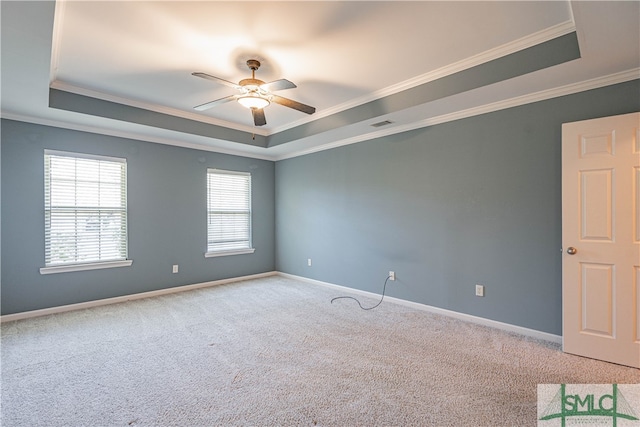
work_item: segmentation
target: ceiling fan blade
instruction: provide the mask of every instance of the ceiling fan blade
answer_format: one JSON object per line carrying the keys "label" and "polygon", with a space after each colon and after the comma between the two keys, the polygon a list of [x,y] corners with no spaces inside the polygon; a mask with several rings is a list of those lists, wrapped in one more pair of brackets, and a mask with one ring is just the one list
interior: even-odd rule
{"label": "ceiling fan blade", "polygon": [[240,86],[237,84],[224,79],[219,78],[205,73],[199,72],[195,72],[191,75],[205,79],[211,80],[218,83],[231,87],[238,90],[240,89]]}
{"label": "ceiling fan blade", "polygon": [[308,114],[312,114],[316,111],[315,107],[309,106],[293,100],[275,95],[271,95],[272,97],[271,101],[279,104]]}
{"label": "ceiling fan blade", "polygon": [[296,88],[297,86],[292,82],[285,79],[280,79],[260,85],[260,88],[265,90],[269,92],[274,91],[287,89]]}
{"label": "ceiling fan blade", "polygon": [[203,111],[211,108],[215,106],[219,105],[232,101],[236,99],[236,95],[233,95],[222,98],[209,102],[194,107],[195,110],[199,111]]}
{"label": "ceiling fan blade", "polygon": [[251,108],[253,109],[251,109],[254,121],[255,126],[261,126],[266,125],[266,118],[263,109]]}

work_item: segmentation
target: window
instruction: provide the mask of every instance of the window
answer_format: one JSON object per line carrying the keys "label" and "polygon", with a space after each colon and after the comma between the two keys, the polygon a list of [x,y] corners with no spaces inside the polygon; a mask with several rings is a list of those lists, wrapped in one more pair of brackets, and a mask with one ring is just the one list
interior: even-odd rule
{"label": "window", "polygon": [[207,169],[207,183],[208,195],[207,199],[208,233],[207,257],[248,253],[254,253],[251,241],[251,175],[247,173],[225,171],[213,169]]}
{"label": "window", "polygon": [[126,159],[45,150],[45,267],[39,270],[43,274],[131,265],[132,261],[127,260],[127,207],[126,184]]}

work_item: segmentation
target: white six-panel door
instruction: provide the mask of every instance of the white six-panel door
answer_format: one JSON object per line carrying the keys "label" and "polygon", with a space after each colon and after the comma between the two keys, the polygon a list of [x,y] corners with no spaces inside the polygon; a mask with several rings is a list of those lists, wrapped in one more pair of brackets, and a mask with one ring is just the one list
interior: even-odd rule
{"label": "white six-panel door", "polygon": [[624,115],[564,124],[562,129],[563,289],[563,348],[565,352],[625,365],[640,368],[640,112]]}

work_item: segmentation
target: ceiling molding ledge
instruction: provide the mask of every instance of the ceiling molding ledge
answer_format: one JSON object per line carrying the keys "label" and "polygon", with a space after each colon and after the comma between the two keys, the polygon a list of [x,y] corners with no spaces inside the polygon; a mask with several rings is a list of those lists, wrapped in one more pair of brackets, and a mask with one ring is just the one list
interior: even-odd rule
{"label": "ceiling molding ledge", "polygon": [[559,87],[499,101],[426,119],[406,125],[391,127],[327,144],[276,157],[274,160],[278,161],[302,156],[340,147],[426,127],[511,108],[595,89],[630,81],[640,79],[640,67],[630,70]]}
{"label": "ceiling molding ledge", "polygon": [[276,134],[314,120],[330,116],[367,103],[411,89],[416,87],[472,68],[520,51],[558,38],[576,31],[576,24],[570,20],[529,35],[446,66],[429,72],[397,84],[379,90],[370,94],[336,106],[318,111],[313,118],[305,118],[290,124],[273,129],[271,134]]}
{"label": "ceiling molding ledge", "polygon": [[564,35],[480,64],[394,94],[350,109],[328,117],[318,118],[311,123],[269,136],[267,146],[273,147],[330,131],[340,127],[351,125],[375,118],[379,120],[391,114],[459,94],[504,81],[557,65],[566,63],[580,58],[580,51],[575,31]]}
{"label": "ceiling molding ledge", "polygon": [[[230,155],[256,159],[273,161],[275,160],[273,156],[251,153],[241,150],[225,149],[227,148],[208,146],[203,143],[198,143],[185,141],[178,138],[167,138],[155,136],[128,131],[116,130],[109,128],[91,125],[80,124],[63,121],[47,119],[15,113],[0,111],[0,118],[5,119],[64,129],[79,131],[114,137],[173,146]],[[267,149],[260,147],[254,147],[255,149],[267,151]],[[228,141],[218,141],[226,144],[231,143]]]}
{"label": "ceiling molding ledge", "polygon": [[125,105],[158,113],[200,122],[211,125],[229,128],[239,131],[264,137],[268,136],[270,133],[264,130],[202,115],[203,114],[192,113],[156,104],[133,100],[73,85],[57,79],[57,73],[59,58],[61,35],[67,4],[70,0],[56,0],[53,21],[53,27],[51,53],[50,76],[50,89],[54,89],[101,100]]}
{"label": "ceiling molding ledge", "polygon": [[243,132],[264,136],[268,136],[269,132],[254,127],[238,125],[239,124],[209,117],[196,113],[192,113],[156,104],[133,100],[73,85],[59,80],[56,80],[50,83],[50,88],[62,91],[115,103],[159,113],[182,118],[216,126],[220,126],[229,128]]}
{"label": "ceiling molding ledge", "polygon": [[302,156],[387,136],[448,122],[537,102],[630,81],[640,79],[640,68],[635,68],[630,70],[551,89],[533,93],[430,118],[408,125],[392,127],[346,139],[280,156],[270,156],[268,148],[264,148],[264,154],[249,153],[245,151],[214,147],[187,141],[177,138],[166,138],[144,135],[126,131],[118,131],[99,126],[82,125],[63,121],[45,119],[33,116],[0,111],[2,119],[13,120],[60,128],[135,140],[175,146],[263,160],[278,161]]}
{"label": "ceiling molding ledge", "polygon": [[640,79],[640,67],[606,76],[525,95],[442,115],[430,118],[408,125],[392,127],[345,139],[280,156],[273,156],[268,154],[269,148],[263,148],[264,154],[249,153],[243,150],[236,150],[217,147],[211,147],[204,144],[189,142],[176,138],[165,138],[140,134],[128,131],[118,131],[102,127],[78,124],[3,111],[0,111],[0,118],[5,119],[31,123],[48,126],[129,139],[175,146],[257,159],[275,161],[285,160],[327,150],[404,132],[505,109],[604,87],[629,81]]}
{"label": "ceiling molding ledge", "polygon": [[252,147],[267,147],[267,141],[264,136],[220,126],[212,125],[167,114],[160,113],[141,108],[125,105],[51,88],[49,88],[49,107],[56,110],[67,111],[93,117],[116,120],[134,125],[139,125],[192,136],[192,138],[207,138],[211,141],[225,141],[229,143],[237,143]]}

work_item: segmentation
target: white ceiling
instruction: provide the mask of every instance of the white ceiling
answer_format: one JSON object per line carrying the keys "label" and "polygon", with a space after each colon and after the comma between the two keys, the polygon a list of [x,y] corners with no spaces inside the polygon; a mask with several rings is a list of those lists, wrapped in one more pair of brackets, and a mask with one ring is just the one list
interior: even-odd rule
{"label": "white ceiling", "polygon": [[[113,1],[3,2],[2,7],[2,70],[1,105],[2,117],[165,143],[269,159],[280,159],[533,101],[640,78],[640,3],[543,1],[526,2],[334,1],[313,2]],[[454,94],[323,127],[319,125],[324,117],[339,122],[350,109],[503,57],[577,31],[581,58]],[[214,135],[205,136],[49,107],[49,87],[264,137],[303,128],[295,139],[267,148],[235,142]],[[263,62],[255,77],[265,81],[286,78],[299,86],[277,94],[317,107],[312,116],[275,104],[264,109],[268,125],[255,128],[249,111],[232,102],[198,113],[192,107],[234,93],[234,89],[190,75],[197,70],[235,82],[251,76],[245,62],[253,57]],[[375,129],[369,125],[387,119],[393,124]],[[314,121],[322,130],[312,131]]]}

